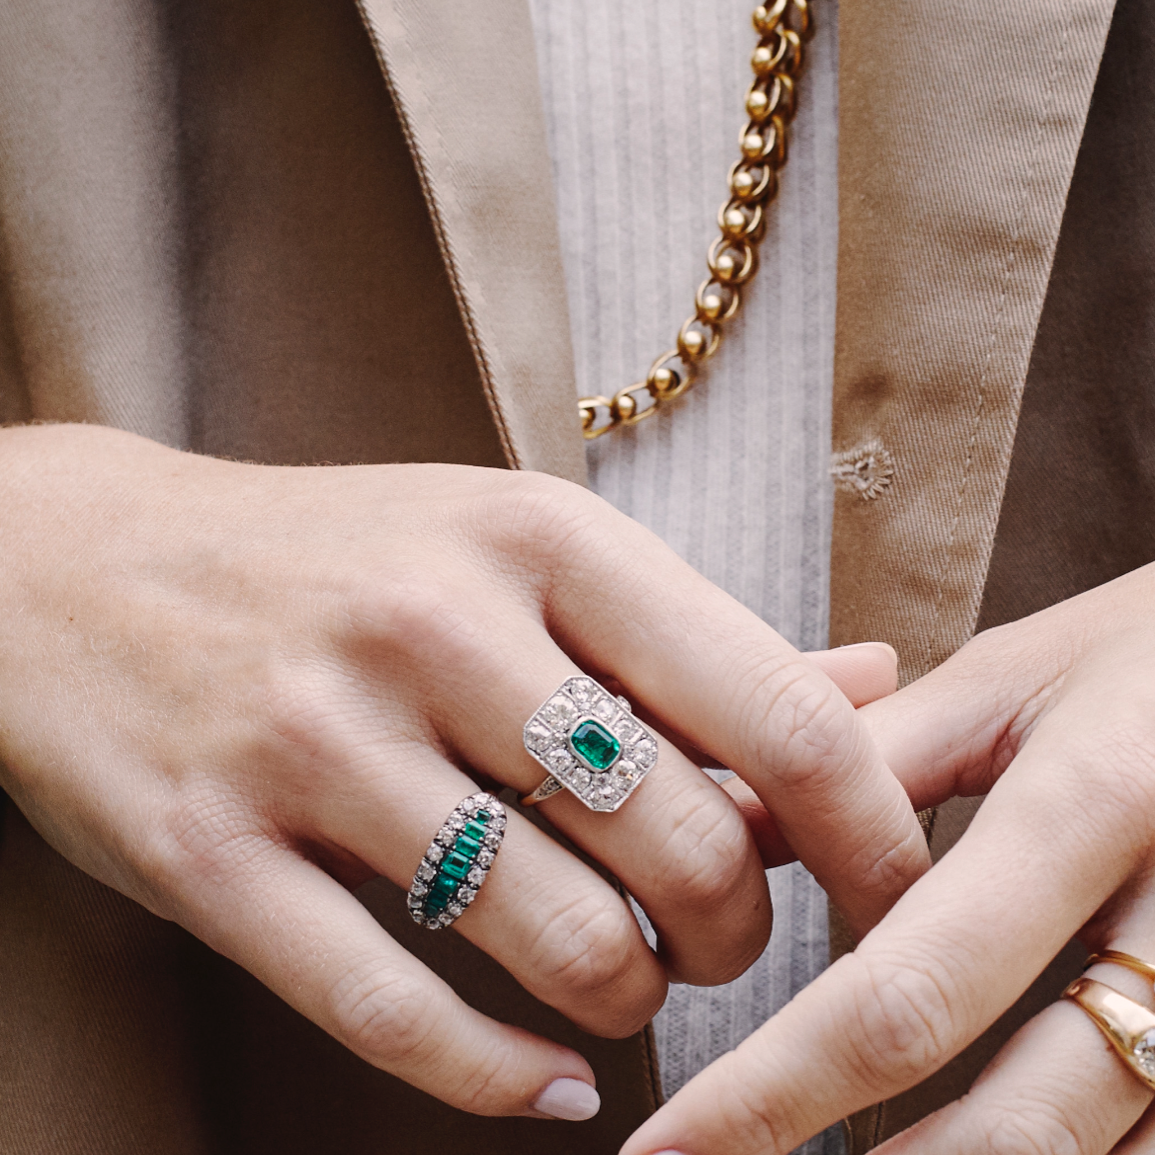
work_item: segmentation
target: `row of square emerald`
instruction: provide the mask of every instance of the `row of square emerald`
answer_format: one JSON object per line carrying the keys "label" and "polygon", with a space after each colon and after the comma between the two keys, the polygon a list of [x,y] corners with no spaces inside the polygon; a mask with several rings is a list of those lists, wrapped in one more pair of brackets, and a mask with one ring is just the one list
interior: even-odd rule
{"label": "row of square emerald", "polygon": [[479,810],[473,818],[466,822],[465,827],[441,862],[425,901],[426,911],[436,914],[444,910],[455,895],[479,855],[490,816],[489,811]]}

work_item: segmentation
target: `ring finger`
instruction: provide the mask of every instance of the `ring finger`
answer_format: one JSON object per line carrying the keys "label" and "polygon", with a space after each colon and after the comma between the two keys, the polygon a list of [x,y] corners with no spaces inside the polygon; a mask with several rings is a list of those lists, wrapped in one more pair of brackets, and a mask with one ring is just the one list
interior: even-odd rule
{"label": "ring finger", "polygon": [[[666,976],[624,900],[603,878],[517,812],[511,812],[499,850],[475,900],[455,924],[462,934],[504,966],[526,989],[589,1031],[615,1037],[636,1032],[655,1012],[665,996]],[[364,751],[364,772],[352,765],[358,803],[324,803],[310,815],[310,823],[324,839],[351,853],[375,871],[407,889],[428,846],[456,805],[478,788],[468,776],[420,744],[394,740]]]}

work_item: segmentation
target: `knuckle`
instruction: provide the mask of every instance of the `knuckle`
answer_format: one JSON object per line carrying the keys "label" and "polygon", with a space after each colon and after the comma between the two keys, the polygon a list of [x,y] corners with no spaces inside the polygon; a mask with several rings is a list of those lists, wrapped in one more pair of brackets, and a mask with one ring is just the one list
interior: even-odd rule
{"label": "knuckle", "polygon": [[373,1065],[386,1070],[395,1071],[417,1065],[430,1058],[435,1024],[430,1004],[429,991],[419,982],[408,976],[397,974],[384,979],[378,978],[358,984],[344,997],[338,997],[336,1015],[340,1028],[339,1035],[348,1048]]}
{"label": "knuckle", "polygon": [[274,833],[257,820],[248,800],[218,784],[198,786],[195,782],[179,793],[164,820],[149,827],[139,835],[133,856],[158,891],[171,892],[172,897],[200,887],[228,885],[243,876],[249,882],[260,871],[275,843]]}
{"label": "knuckle", "polygon": [[452,1097],[453,1105],[472,1114],[492,1116],[509,1114],[510,1110],[522,1106],[525,1094],[510,1086],[502,1054],[490,1054],[468,1068]]}
{"label": "knuckle", "polygon": [[951,1043],[956,1036],[955,1009],[957,1001],[935,963],[927,959],[924,966],[857,959],[863,969],[856,1002],[854,1030],[848,1034],[848,1043],[856,1054],[858,1069],[869,1088],[883,1096],[911,1086],[939,1068],[953,1053]]}
{"label": "knuckle", "polygon": [[640,1019],[656,1008],[638,1005],[637,988],[644,971],[637,964],[640,935],[631,913],[612,892],[604,899],[592,896],[577,899],[554,915],[540,940],[531,967],[552,991],[564,990],[574,1005],[596,1009],[599,1025],[616,1033],[628,1034],[636,1030]]}
{"label": "knuckle", "polygon": [[1089,748],[1084,750],[1082,762],[1089,767],[1110,767],[1109,772],[1099,774],[1103,789],[1117,811],[1137,816],[1149,814],[1155,794],[1155,726],[1147,715],[1145,702],[1142,714],[1125,717],[1121,723],[1108,728],[1107,732],[1090,736]]}
{"label": "knuckle", "polygon": [[955,667],[965,671],[965,676],[973,678],[989,678],[992,673],[1006,666],[1008,649],[1013,648],[1021,630],[1019,622],[1012,622],[984,629],[970,637],[952,658]]}
{"label": "knuckle", "polygon": [[1080,727],[1066,726],[1056,732],[1063,752],[1055,761],[1055,775],[1064,777],[1066,789],[1056,787],[1046,801],[1055,811],[1070,839],[1080,842],[1087,852],[1095,852],[1104,845],[1147,846],[1155,813],[1155,728],[1145,717],[1119,716],[1118,709],[1106,717],[1090,718]]}
{"label": "knuckle", "polygon": [[743,747],[765,764],[766,735],[778,734],[773,761],[765,768],[776,782],[785,788],[820,789],[837,774],[844,761],[838,757],[849,706],[829,679],[814,677],[812,672],[799,662],[791,661],[773,668],[751,682],[751,696],[739,715],[739,733]]}
{"label": "knuckle", "polygon": [[650,879],[651,885],[662,892],[676,895],[679,911],[691,918],[716,914],[729,906],[731,900],[747,891],[752,876],[749,834],[740,813],[733,806],[716,804],[683,806],[672,815],[666,812],[678,802],[672,796],[654,815],[663,825],[662,851],[655,861],[656,875]]}
{"label": "knuckle", "polygon": [[561,558],[586,557],[590,552],[602,553],[607,547],[608,537],[605,533],[606,520],[620,516],[605,501],[584,488],[558,478],[538,473],[521,473],[511,476],[505,486],[484,498],[485,506],[478,511],[477,520],[486,526],[489,546],[501,556],[548,581],[550,564]]}
{"label": "knuckle", "polygon": [[415,769],[421,753],[430,740],[430,726],[419,699],[422,670],[406,668],[404,662],[390,662],[387,670],[374,673],[375,706],[381,711],[371,732],[355,723],[366,684],[351,683],[347,671],[322,668],[319,663],[282,668],[266,681],[250,718],[256,723],[244,754],[244,767],[275,767],[275,776],[245,774],[241,786],[252,794],[253,807],[277,827],[302,823],[305,830],[313,831],[339,813],[333,808],[376,788],[383,757]]}
{"label": "knuckle", "polygon": [[425,1087],[453,1106],[480,1115],[503,1115],[523,1105],[524,1093],[515,1073],[518,1065],[509,1040],[476,1050],[464,1062],[452,1056],[452,1043],[439,1028],[441,1020],[436,994],[415,975],[396,973],[385,977],[377,976],[351,983],[347,991],[337,992],[335,1012],[339,1028],[334,1033],[346,1047],[371,1064]]}
{"label": "knuckle", "polygon": [[[893,902],[929,868],[930,862],[926,837],[919,825],[906,826],[906,832],[900,839],[881,851],[876,843],[867,843],[859,853],[857,860],[848,864],[847,875],[856,881],[857,892],[862,898]],[[897,824],[891,824],[886,830],[894,830]]]}
{"label": "knuckle", "polygon": [[1023,1103],[999,1109],[987,1124],[986,1149],[993,1155],[1090,1155],[1090,1149],[1084,1147],[1071,1124],[1046,1106]]}
{"label": "knuckle", "polygon": [[350,648],[368,647],[404,657],[426,658],[432,653],[442,654],[447,650],[455,657],[480,649],[480,622],[468,611],[472,600],[465,594],[469,583],[456,579],[453,568],[443,568],[438,573],[425,566],[399,565],[378,580],[369,582],[351,596],[348,613],[350,628]]}

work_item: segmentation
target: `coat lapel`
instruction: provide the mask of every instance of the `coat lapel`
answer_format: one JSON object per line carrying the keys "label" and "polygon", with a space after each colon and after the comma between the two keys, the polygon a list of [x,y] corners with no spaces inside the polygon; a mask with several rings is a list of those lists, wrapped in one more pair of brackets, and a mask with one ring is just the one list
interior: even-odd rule
{"label": "coat lapel", "polygon": [[[832,529],[831,644],[882,638],[897,647],[904,684],[929,671],[965,642],[975,628],[1008,470],[1029,359],[1045,296],[1069,186],[1112,11],[1113,0],[1037,0],[1010,6],[977,5],[959,0],[894,0],[882,21],[872,0],[842,0],[840,15],[840,227],[833,433],[837,495]],[[857,1155],[966,1092],[984,1061],[1034,1006],[1025,996],[1018,1019],[1011,1017],[925,1083],[850,1120],[850,1150]],[[932,855],[940,857],[965,829],[976,800],[955,799],[930,822]],[[833,925],[835,954],[850,948]],[[1046,1000],[1056,994],[1044,980],[1036,986]]]}
{"label": "coat lapel", "polygon": [[[576,408],[576,390],[554,200],[530,16],[525,0],[493,0],[472,9],[444,0],[358,0],[406,133],[502,444],[511,466],[545,471],[584,482],[585,461]],[[436,335],[414,334],[414,340],[434,340]]]}
{"label": "coat lapel", "polygon": [[1009,463],[1023,386],[1075,160],[1112,10],[1112,0],[1038,0],[1016,5],[976,5],[965,0],[894,0],[883,19],[870,0],[843,0],[841,7],[840,238],[834,429],[838,493],[833,526],[832,644],[877,637],[897,646],[904,682],[928,671],[962,644],[974,629]]}

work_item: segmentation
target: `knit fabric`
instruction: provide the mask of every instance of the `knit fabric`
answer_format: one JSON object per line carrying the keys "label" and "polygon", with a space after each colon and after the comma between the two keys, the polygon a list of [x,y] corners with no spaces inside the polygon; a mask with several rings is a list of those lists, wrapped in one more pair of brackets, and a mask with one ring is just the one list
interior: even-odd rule
{"label": "knit fabric", "polygon": [[[590,444],[591,487],[617,507],[654,530],[684,558],[803,649],[824,647],[827,634],[831,495],[828,480],[837,226],[837,10],[835,0],[820,3],[780,198],[770,210],[759,275],[725,344],[691,394],[648,422]],[[705,271],[705,249],[716,234],[715,213],[725,193],[725,174],[735,158],[754,37],[748,0],[632,0],[531,0],[555,180],[579,386],[583,394],[611,394],[625,383],[641,380],[655,354],[670,347]],[[827,965],[826,899],[806,871],[796,865],[769,873],[776,916],[773,940],[763,956],[741,979],[720,988],[674,987],[655,1023],[664,1088],[670,1095],[710,1061],[734,1047]],[[809,1155],[840,1150],[840,1134],[832,1132],[802,1148]]]}

